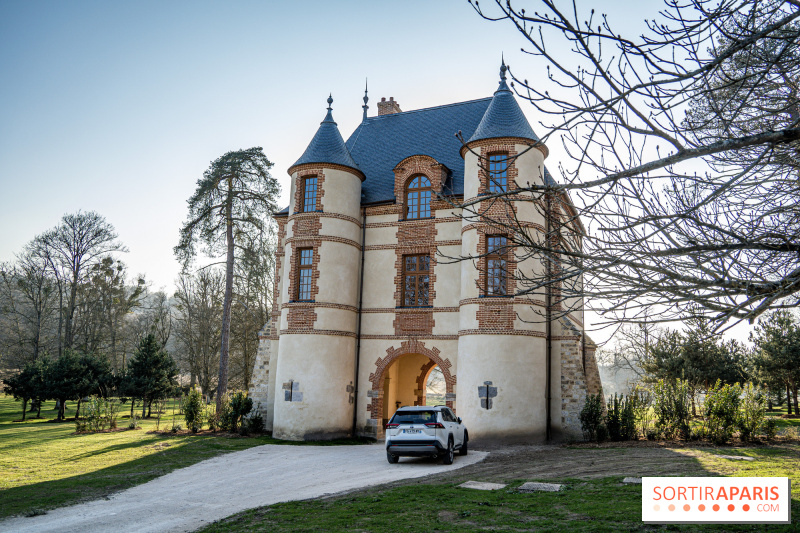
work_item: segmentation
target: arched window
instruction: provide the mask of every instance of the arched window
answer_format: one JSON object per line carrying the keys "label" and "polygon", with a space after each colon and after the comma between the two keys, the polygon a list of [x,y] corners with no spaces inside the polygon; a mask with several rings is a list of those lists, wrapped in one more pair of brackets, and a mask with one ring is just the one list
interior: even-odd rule
{"label": "arched window", "polygon": [[429,179],[421,175],[411,179],[407,187],[406,202],[406,219],[413,219],[426,218],[430,217],[430,208],[431,186]]}

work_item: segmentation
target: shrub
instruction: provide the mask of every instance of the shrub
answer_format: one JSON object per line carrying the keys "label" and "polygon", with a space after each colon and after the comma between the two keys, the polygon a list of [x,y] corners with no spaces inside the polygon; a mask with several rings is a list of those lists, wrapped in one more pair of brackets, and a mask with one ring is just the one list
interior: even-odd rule
{"label": "shrub", "polygon": [[247,419],[247,424],[250,431],[257,434],[263,433],[265,429],[265,423],[263,418],[260,412],[256,411],[250,415]]}
{"label": "shrub", "polygon": [[800,433],[796,427],[792,426],[784,429],[781,435],[788,440],[796,440],[800,437]]}
{"label": "shrub", "polygon": [[743,389],[743,394],[741,398],[739,415],[737,421],[737,426],[740,432],[740,438],[744,441],[750,441],[759,433],[765,417],[766,400],[763,394],[754,388],[752,384],[748,383]]}
{"label": "shrub", "polygon": [[651,408],[652,400],[652,394],[646,389],[636,385],[629,398],[633,398],[633,409],[635,420],[637,427],[637,438],[639,433],[646,437],[653,416],[653,412]]}
{"label": "shrub", "polygon": [[246,415],[248,415],[252,409],[253,405],[252,398],[247,397],[247,393],[243,391],[239,391],[234,394],[230,402],[230,412],[231,422],[230,427],[231,431],[236,431],[240,423]]}
{"label": "shrub", "polygon": [[598,428],[601,426],[603,415],[602,397],[598,394],[596,395],[587,395],[584,406],[581,411],[579,417],[582,429],[587,440],[594,441],[598,439]]}
{"label": "shrub", "polygon": [[658,440],[659,436],[660,438],[660,433],[655,429],[648,429],[646,433],[646,436],[647,440],[653,441]]}
{"label": "shrub", "polygon": [[765,436],[768,441],[774,440],[777,433],[777,421],[772,417],[767,418],[762,426],[763,430]]}
{"label": "shrub", "polygon": [[138,429],[140,426],[139,418],[134,414],[129,420],[128,429],[135,430],[133,429]]}
{"label": "shrub", "polygon": [[667,438],[681,438],[687,441],[691,433],[689,423],[691,410],[690,389],[688,381],[679,379],[671,380],[662,379],[653,385],[652,391],[653,397],[653,407],[657,432]]}
{"label": "shrub", "polygon": [[726,384],[722,385],[719,380],[707,392],[703,408],[705,431],[709,439],[716,444],[723,444],[729,441],[739,418],[739,409],[741,388],[738,384],[732,385]]}
{"label": "shrub", "polygon": [[184,419],[187,427],[195,434],[203,426],[203,404],[201,394],[197,388],[193,388],[189,392],[183,405]]}
{"label": "shrub", "polygon": [[603,424],[600,424],[597,428],[597,442],[600,443],[605,442],[608,438],[608,431],[607,427]]}

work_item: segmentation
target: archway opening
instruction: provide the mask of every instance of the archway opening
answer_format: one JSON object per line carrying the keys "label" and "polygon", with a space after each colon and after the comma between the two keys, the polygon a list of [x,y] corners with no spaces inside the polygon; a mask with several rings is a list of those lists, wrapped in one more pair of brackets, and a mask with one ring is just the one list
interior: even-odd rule
{"label": "archway opening", "polygon": [[382,400],[382,416],[383,422],[389,421],[397,409],[403,406],[426,405],[426,384],[429,373],[436,364],[425,355],[413,353],[403,355],[394,360],[384,371],[381,382]]}
{"label": "archway opening", "polygon": [[425,381],[425,400],[424,405],[432,406],[441,405],[445,405],[446,397],[446,384],[443,372],[439,366],[435,365],[430,370]]}

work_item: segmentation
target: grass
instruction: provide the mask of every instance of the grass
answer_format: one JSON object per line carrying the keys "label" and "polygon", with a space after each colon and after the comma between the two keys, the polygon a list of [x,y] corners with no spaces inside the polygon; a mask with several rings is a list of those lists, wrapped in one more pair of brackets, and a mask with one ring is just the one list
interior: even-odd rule
{"label": "grass", "polygon": [[[797,525],[774,526],[758,525],[684,525],[654,526],[641,523],[641,486],[621,484],[621,476],[590,480],[568,479],[539,481],[564,483],[567,488],[557,493],[521,493],[516,490],[525,480],[512,481],[505,489],[490,492],[458,488],[456,483],[416,484],[381,490],[368,491],[332,499],[289,502],[243,512],[205,527],[204,533],[231,533],[257,531],[356,531],[373,533],[403,531],[431,531],[452,532],[486,530],[501,532],[522,531],[553,531],[600,532],[664,530],[675,531],[797,531]],[[767,448],[762,447],[703,449],[683,449],[679,452],[694,455],[709,475],[796,477],[800,469],[800,445]],[[793,485],[792,513],[796,518],[800,509],[800,485]],[[746,455],[758,459],[752,462],[734,461],[718,458],[720,454]],[[592,453],[587,449],[587,460]]]}
{"label": "grass", "polygon": [[[21,404],[8,396],[0,395],[0,518],[21,514],[28,514],[83,501],[104,497],[113,492],[143,483],[172,471],[221,454],[237,451],[264,444],[304,444],[277,440],[267,436],[245,438],[222,434],[155,434],[156,419],[141,420],[141,429],[99,433],[75,434],[75,422],[51,422],[55,417],[54,402],[46,402],[42,409],[42,419],[13,422],[21,417]],[[173,406],[169,404],[159,424],[162,432],[172,426]],[[118,421],[120,427],[127,427],[129,410],[123,408],[124,417]],[[69,402],[66,417],[74,416],[75,403]],[[177,423],[185,425],[177,407],[174,411]],[[325,444],[353,444],[350,439]]]}

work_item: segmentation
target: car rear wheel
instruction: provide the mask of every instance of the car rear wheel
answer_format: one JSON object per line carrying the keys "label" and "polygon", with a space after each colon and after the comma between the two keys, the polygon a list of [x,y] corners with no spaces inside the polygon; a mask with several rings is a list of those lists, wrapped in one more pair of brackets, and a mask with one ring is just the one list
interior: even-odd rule
{"label": "car rear wheel", "polygon": [[443,464],[448,465],[452,464],[454,459],[454,443],[452,437],[448,441],[447,449],[443,456]]}
{"label": "car rear wheel", "polygon": [[387,460],[390,464],[394,464],[398,463],[399,459],[399,457],[387,451]]}
{"label": "car rear wheel", "polygon": [[459,455],[464,456],[468,455],[468,435],[466,431],[465,430],[464,436],[464,440],[461,447],[460,446]]}

